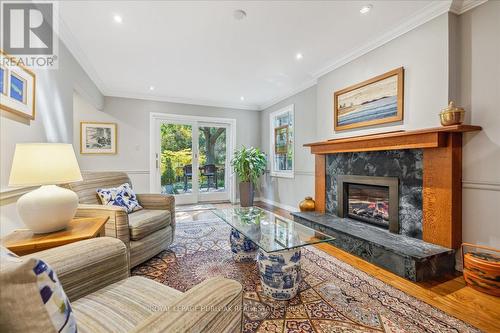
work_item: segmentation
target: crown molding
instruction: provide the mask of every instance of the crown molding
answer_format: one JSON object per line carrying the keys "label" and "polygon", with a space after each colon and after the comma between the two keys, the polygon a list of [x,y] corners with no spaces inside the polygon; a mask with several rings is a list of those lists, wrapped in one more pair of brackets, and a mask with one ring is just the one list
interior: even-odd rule
{"label": "crown molding", "polygon": [[451,5],[450,8],[450,12],[454,13],[455,14],[460,15],[484,3],[488,1],[489,0],[453,0]]}
{"label": "crown molding", "polygon": [[408,32],[447,12],[448,12],[452,1],[437,1],[431,3],[423,8],[414,15],[395,28],[385,33],[381,36],[342,56],[334,60],[333,62],[312,74],[313,77],[318,78],[358,58]]}
{"label": "crown molding", "polygon": [[259,106],[258,110],[264,110],[288,98],[309,88],[317,84],[317,80],[315,77],[314,79],[307,81],[299,86],[295,88],[294,88],[287,93],[276,97],[271,99],[265,103],[260,105]]}
{"label": "crown molding", "polygon": [[[358,48],[351,51],[336,59],[316,72],[310,73],[313,79],[304,83],[286,94],[279,97],[274,98],[260,106],[260,110],[265,109],[310,87],[317,83],[318,79],[324,75],[366,54],[375,49],[412,30],[449,11],[452,0],[432,2],[410,18],[394,29],[387,32],[378,38],[367,43]],[[488,0],[477,0],[473,2],[486,1]],[[474,1],[472,0],[463,0],[466,1]]]}
{"label": "crown molding", "polygon": [[450,11],[457,14],[461,14],[487,1],[487,0],[447,0],[443,1],[437,1],[430,3],[394,29],[387,32],[378,38],[367,43],[358,48],[351,51],[336,59],[316,72],[310,73],[313,78],[293,88],[288,92],[271,99],[264,103],[259,105],[242,104],[200,99],[136,93],[132,93],[124,91],[107,89],[103,81],[99,76],[93,67],[83,51],[79,46],[75,38],[62,18],[60,21],[60,36],[62,40],[99,89],[103,95],[107,96],[157,101],[196,105],[259,111],[266,109],[286,99],[315,85],[320,77],[362,56],[379,47],[445,13]]}
{"label": "crown molding", "polygon": [[241,104],[220,102],[211,100],[195,99],[189,98],[171,97],[167,96],[150,94],[132,93],[116,90],[109,90],[106,92],[106,96],[111,97],[115,97],[136,99],[154,101],[164,102],[168,102],[180,104],[185,104],[216,107],[223,108],[238,109],[247,110],[258,111],[260,110],[258,105]]}
{"label": "crown molding", "polygon": [[93,66],[92,66],[85,53],[80,47],[78,43],[76,38],[60,15],[59,18],[59,29],[58,33],[59,37],[80,65],[97,87],[104,96],[106,95],[106,87],[103,80],[102,80]]}

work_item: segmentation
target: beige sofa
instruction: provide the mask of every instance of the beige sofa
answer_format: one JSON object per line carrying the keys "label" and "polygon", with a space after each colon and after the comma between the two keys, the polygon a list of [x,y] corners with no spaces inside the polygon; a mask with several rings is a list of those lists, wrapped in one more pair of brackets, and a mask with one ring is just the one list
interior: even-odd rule
{"label": "beige sofa", "polygon": [[[240,332],[242,316],[242,287],[238,282],[222,278],[214,278],[207,280],[184,293],[143,277],[130,277],[126,247],[121,241],[107,236],[78,242],[36,253],[23,257],[23,259],[31,257],[43,260],[54,269],[71,303],[79,332]],[[13,320],[18,332],[40,332],[40,323],[34,318],[22,322],[16,321],[16,313],[11,313],[12,307],[6,304],[0,304],[0,327],[8,327]]]}
{"label": "beige sofa", "polygon": [[173,242],[175,227],[175,200],[173,196],[160,194],[137,194],[138,201],[144,209],[128,214],[124,208],[115,206],[102,206],[96,192],[97,188],[107,188],[116,187],[124,183],[132,184],[127,174],[122,172],[94,172],[83,174],[83,181],[67,184],[67,187],[77,193],[80,204],[75,217],[110,216],[105,226],[105,235],[120,239],[125,244],[129,251],[130,266],[133,267],[149,259],[168,247]]}

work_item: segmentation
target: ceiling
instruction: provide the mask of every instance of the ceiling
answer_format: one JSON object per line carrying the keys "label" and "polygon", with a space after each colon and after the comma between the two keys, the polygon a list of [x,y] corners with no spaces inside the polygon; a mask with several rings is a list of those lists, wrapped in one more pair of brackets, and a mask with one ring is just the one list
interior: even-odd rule
{"label": "ceiling", "polygon": [[[351,1],[68,1],[60,3],[61,24],[59,29],[61,38],[105,95],[259,110],[314,84],[318,77],[337,67],[446,11],[450,8],[446,1]],[[241,8],[248,14],[244,20],[235,20],[232,12]],[[373,4],[372,10],[366,15],[360,14],[360,8],[368,3]],[[114,21],[117,14],[122,18],[121,24]],[[297,61],[296,54],[301,53],[304,57]]]}

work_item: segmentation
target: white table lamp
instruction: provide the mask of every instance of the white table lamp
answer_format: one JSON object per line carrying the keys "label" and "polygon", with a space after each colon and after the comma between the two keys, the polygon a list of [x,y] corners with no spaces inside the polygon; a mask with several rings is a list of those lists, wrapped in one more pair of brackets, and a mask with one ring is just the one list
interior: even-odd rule
{"label": "white table lamp", "polygon": [[41,187],[20,197],[17,202],[18,213],[25,224],[35,233],[45,233],[57,231],[65,228],[74,216],[78,205],[78,196],[73,191],[55,185],[83,180],[80,171],[73,148],[72,144],[48,143],[25,143],[16,145],[9,181],[9,186],[36,186],[41,185]]}

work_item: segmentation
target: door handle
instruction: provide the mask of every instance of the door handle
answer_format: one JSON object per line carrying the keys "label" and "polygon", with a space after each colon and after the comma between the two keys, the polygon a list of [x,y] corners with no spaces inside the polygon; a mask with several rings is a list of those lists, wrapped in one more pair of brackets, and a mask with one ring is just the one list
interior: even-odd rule
{"label": "door handle", "polygon": [[155,164],[156,162],[156,169],[159,169],[159,166],[158,153],[154,154],[156,155]]}

